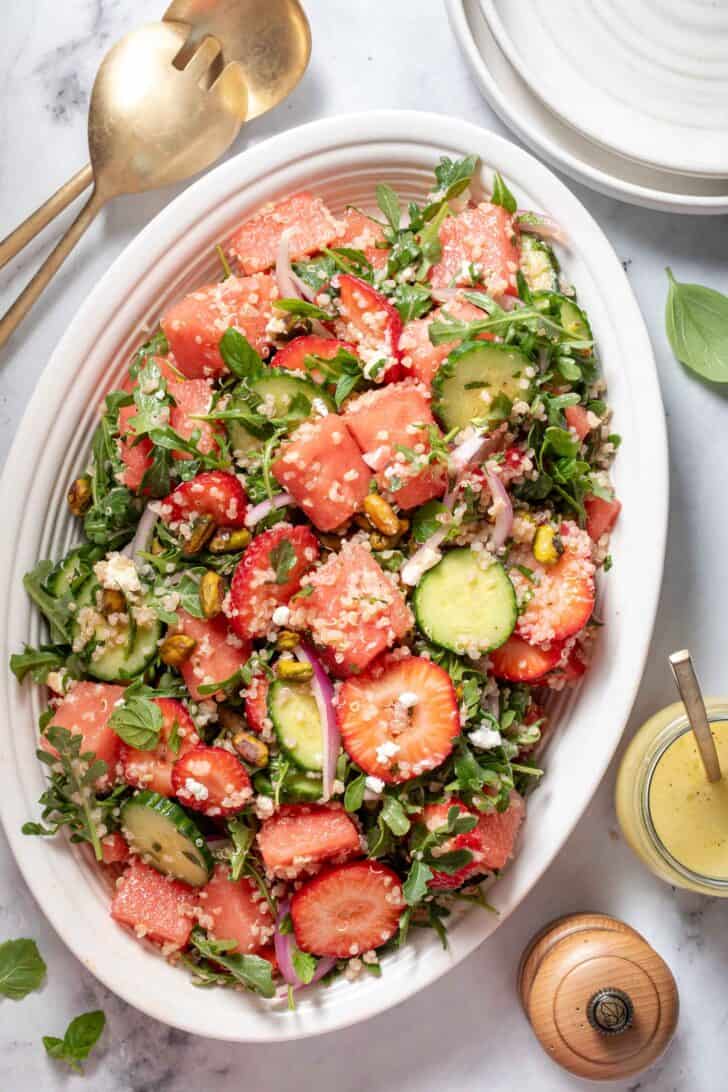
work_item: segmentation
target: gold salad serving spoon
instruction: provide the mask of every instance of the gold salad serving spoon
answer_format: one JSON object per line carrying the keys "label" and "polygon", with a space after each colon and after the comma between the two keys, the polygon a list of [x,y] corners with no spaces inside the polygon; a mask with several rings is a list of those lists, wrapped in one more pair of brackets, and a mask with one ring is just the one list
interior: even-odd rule
{"label": "gold salad serving spoon", "polygon": [[311,45],[309,23],[297,0],[173,0],[162,22],[148,25],[123,37],[104,58],[93,86],[89,115],[89,146],[91,161],[0,244],[0,269],[90,184],[95,185],[91,197],[49,257],[0,322],[0,347],[8,340],[104,204],[118,194],[140,192],[181,181],[211,165],[231,146],[243,122],[271,109],[291,92],[307,68]]}

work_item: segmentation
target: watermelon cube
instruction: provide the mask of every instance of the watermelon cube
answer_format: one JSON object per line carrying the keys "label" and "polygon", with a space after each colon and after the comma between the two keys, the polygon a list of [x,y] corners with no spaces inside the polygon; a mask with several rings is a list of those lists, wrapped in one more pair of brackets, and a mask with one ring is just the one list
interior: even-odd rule
{"label": "watermelon cube", "polygon": [[209,619],[197,618],[178,608],[178,623],[173,632],[186,634],[197,642],[192,654],[180,666],[180,671],[190,694],[194,701],[210,700],[214,697],[222,697],[223,691],[214,694],[200,694],[199,687],[227,680],[246,664],[252,647],[230,628],[224,615]]}
{"label": "watermelon cube", "polygon": [[[170,412],[169,424],[184,438],[189,440],[194,432],[199,431],[198,449],[203,453],[209,453],[217,448],[215,433],[221,427],[213,422],[194,419],[199,415],[209,414],[212,397],[212,390],[207,379],[193,379],[184,381],[169,382],[167,388],[175,403]],[[189,459],[193,457],[189,452],[174,451],[174,458]]]}
{"label": "watermelon cube", "polygon": [[445,467],[425,462],[431,448],[429,428],[437,429],[430,407],[430,393],[423,384],[406,380],[365,393],[348,404],[344,418],[363,454],[364,461],[375,471],[378,486],[387,497],[404,509],[415,507],[434,497],[442,496],[446,489],[447,479]]}
{"label": "watermelon cube", "polygon": [[219,341],[227,329],[232,327],[238,330],[262,356],[267,356],[270,348],[270,338],[266,331],[272,312],[272,302],[279,294],[275,278],[262,274],[245,277],[230,277],[221,282],[205,286],[189,294],[171,308],[161,320],[161,326],[167,338],[177,368],[188,378],[213,377],[227,371],[219,351]]}
{"label": "watermelon cube", "polygon": [[344,247],[356,249],[366,252],[369,248],[375,248],[377,243],[384,241],[384,232],[378,223],[356,209],[347,207],[341,219],[344,227],[343,233],[339,235],[333,245],[339,247]]}
{"label": "watermelon cube", "polygon": [[262,823],[258,836],[258,843],[267,873],[282,878],[292,878],[305,871],[314,871],[322,862],[338,863],[362,853],[358,829],[341,806],[297,804],[283,807],[273,816]]}
{"label": "watermelon cube", "polygon": [[343,230],[340,222],[335,219],[321,199],[307,192],[301,192],[279,202],[266,205],[240,226],[230,241],[228,252],[231,258],[238,262],[243,273],[250,274],[270,269],[275,265],[281,237],[284,231],[288,231],[288,246],[289,256],[293,261],[302,258],[332,244],[336,245],[337,234]]}
{"label": "watermelon cube", "polygon": [[462,285],[482,284],[490,295],[517,294],[516,275],[519,265],[519,250],[512,216],[501,206],[484,203],[467,208],[456,216],[446,218],[440,229],[439,236],[442,248],[441,258],[431,271],[430,279],[433,289]]}
{"label": "watermelon cube", "polygon": [[146,472],[152,466],[152,442],[146,435],[137,440],[133,429],[129,422],[138,412],[136,405],[132,405],[120,407],[118,418],[119,437],[118,442],[119,455],[124,466],[121,478],[122,484],[132,491],[138,491]]}
{"label": "watermelon cube", "polygon": [[[121,740],[108,723],[117,702],[123,698],[124,687],[110,684],[80,681],[75,683],[54,711],[50,725],[64,727],[75,735],[80,734],[82,738],[81,753],[91,752],[107,764],[107,774],[97,782],[98,788],[107,787],[116,779],[116,769],[120,758]],[[53,747],[41,736],[41,747],[55,754]]]}
{"label": "watermelon cube", "polygon": [[198,894],[200,923],[206,928],[209,935],[216,940],[234,940],[236,947],[230,951],[249,954],[257,952],[271,939],[274,931],[274,922],[268,904],[255,883],[246,876],[236,881],[229,880],[230,870],[228,864],[218,863],[209,882]]}
{"label": "watermelon cube", "polygon": [[322,531],[329,531],[338,527],[359,510],[368,491],[372,473],[364,462],[344,419],[333,413],[321,418],[304,422],[281,447],[279,455],[272,465],[272,472],[284,490],[290,493],[314,525]]}
{"label": "watermelon cube", "polygon": [[326,660],[332,671],[341,676],[361,671],[383,651],[396,643],[413,626],[413,617],[393,577],[383,571],[368,549],[362,544],[346,541],[338,553],[331,554],[326,563],[305,579],[302,590],[313,588],[312,592],[293,599],[290,623],[294,628],[309,630],[316,644],[327,652]]}
{"label": "watermelon cube", "polygon": [[[484,312],[467,301],[456,297],[441,308],[434,311],[425,317],[407,321],[400,337],[401,363],[409,375],[430,386],[439,367],[451,350],[458,345],[459,341],[447,342],[436,346],[430,341],[429,328],[433,321],[444,321],[448,315],[465,323],[484,319]],[[481,338],[491,339],[492,335],[483,334]]]}
{"label": "watermelon cube", "polygon": [[131,927],[139,937],[147,937],[153,941],[179,949],[187,944],[194,923],[195,903],[193,890],[187,884],[165,877],[149,865],[135,858],[118,882],[111,905],[111,915],[117,922]]}

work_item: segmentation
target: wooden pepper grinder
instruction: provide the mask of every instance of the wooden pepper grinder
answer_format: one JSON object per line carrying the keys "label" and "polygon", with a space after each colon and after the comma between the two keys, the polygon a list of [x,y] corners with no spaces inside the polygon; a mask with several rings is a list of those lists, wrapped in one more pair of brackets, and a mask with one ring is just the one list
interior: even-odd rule
{"label": "wooden pepper grinder", "polygon": [[635,929],[607,915],[583,913],[565,916],[546,926],[530,943],[521,960],[518,975],[518,988],[522,1006],[543,1048],[553,1060],[577,1076],[594,1080],[612,1080],[631,1076],[652,1064],[664,1052],[676,1027],[679,1004],[676,984],[668,966]]}

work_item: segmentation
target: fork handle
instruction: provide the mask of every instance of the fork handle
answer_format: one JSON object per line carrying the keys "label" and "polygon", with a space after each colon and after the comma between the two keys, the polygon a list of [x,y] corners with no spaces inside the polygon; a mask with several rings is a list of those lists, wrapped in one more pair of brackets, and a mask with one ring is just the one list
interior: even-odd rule
{"label": "fork handle", "polygon": [[29,243],[34,237],[93,182],[93,171],[91,165],[87,164],[53,194],[47,201],[28,217],[12,232],[0,242],[0,270]]}
{"label": "fork handle", "polygon": [[26,287],[0,321],[0,348],[4,345],[42,293],[104,204],[106,199],[95,188],[91,196],[65,234]]}

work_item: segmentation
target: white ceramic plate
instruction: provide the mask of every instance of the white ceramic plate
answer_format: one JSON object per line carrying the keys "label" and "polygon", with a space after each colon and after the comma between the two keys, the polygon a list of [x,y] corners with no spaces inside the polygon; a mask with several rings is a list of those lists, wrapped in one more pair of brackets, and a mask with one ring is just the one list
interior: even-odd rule
{"label": "white ceramic plate", "polygon": [[606,195],[638,205],[670,212],[717,215],[728,213],[728,179],[710,179],[670,173],[633,162],[589,140],[558,118],[528,87],[500,48],[482,12],[480,0],[447,0],[447,8],[452,28],[475,79],[488,102],[508,127],[539,155],[574,179]]}
{"label": "white ceramic plate", "polygon": [[574,128],[620,155],[669,171],[719,177],[728,175],[728,6],[697,0],[662,0],[658,3],[629,0],[481,0],[483,12],[502,50],[536,96]]}
{"label": "white ceramic plate", "polygon": [[382,112],[324,120],[281,135],[215,169],[171,203],[118,258],[81,308],[55,352],[27,408],[6,467],[0,499],[6,530],[0,545],[0,570],[4,595],[0,657],[42,638],[40,623],[22,588],[22,576],[40,557],[58,557],[77,534],[62,498],[69,481],[84,468],[99,401],[120,375],[129,354],[169,302],[216,273],[212,247],[263,202],[306,186],[318,193],[338,212],[348,203],[371,205],[375,182],[386,180],[406,198],[423,198],[439,155],[480,154],[485,185],[490,186],[491,166],[501,171],[522,205],[548,212],[568,228],[574,245],[564,264],[587,308],[601,352],[617,427],[626,438],[616,466],[616,487],[625,507],[614,537],[615,563],[603,612],[606,620],[596,659],[572,711],[563,717],[548,755],[547,776],[531,801],[520,853],[491,892],[501,917],[475,911],[464,914],[453,926],[447,953],[426,930],[386,962],[383,976],[314,991],[301,997],[295,1014],[236,993],[196,990],[187,978],[114,924],[108,914],[109,894],[81,851],[64,841],[23,838],[20,825],[35,814],[44,778],[34,753],[39,697],[37,690],[0,671],[0,808],[8,838],[24,875],[45,914],[78,958],[113,991],[154,1018],[196,1034],[238,1041],[282,1040],[325,1032],[361,1020],[403,1000],[466,957],[513,910],[535,884],[584,811],[616,747],[636,693],[650,638],[661,580],[667,512],[667,464],[664,420],[653,358],[645,327],[620,262],[598,226],[566,187],[530,155],[490,132],[445,116],[404,112]]}

